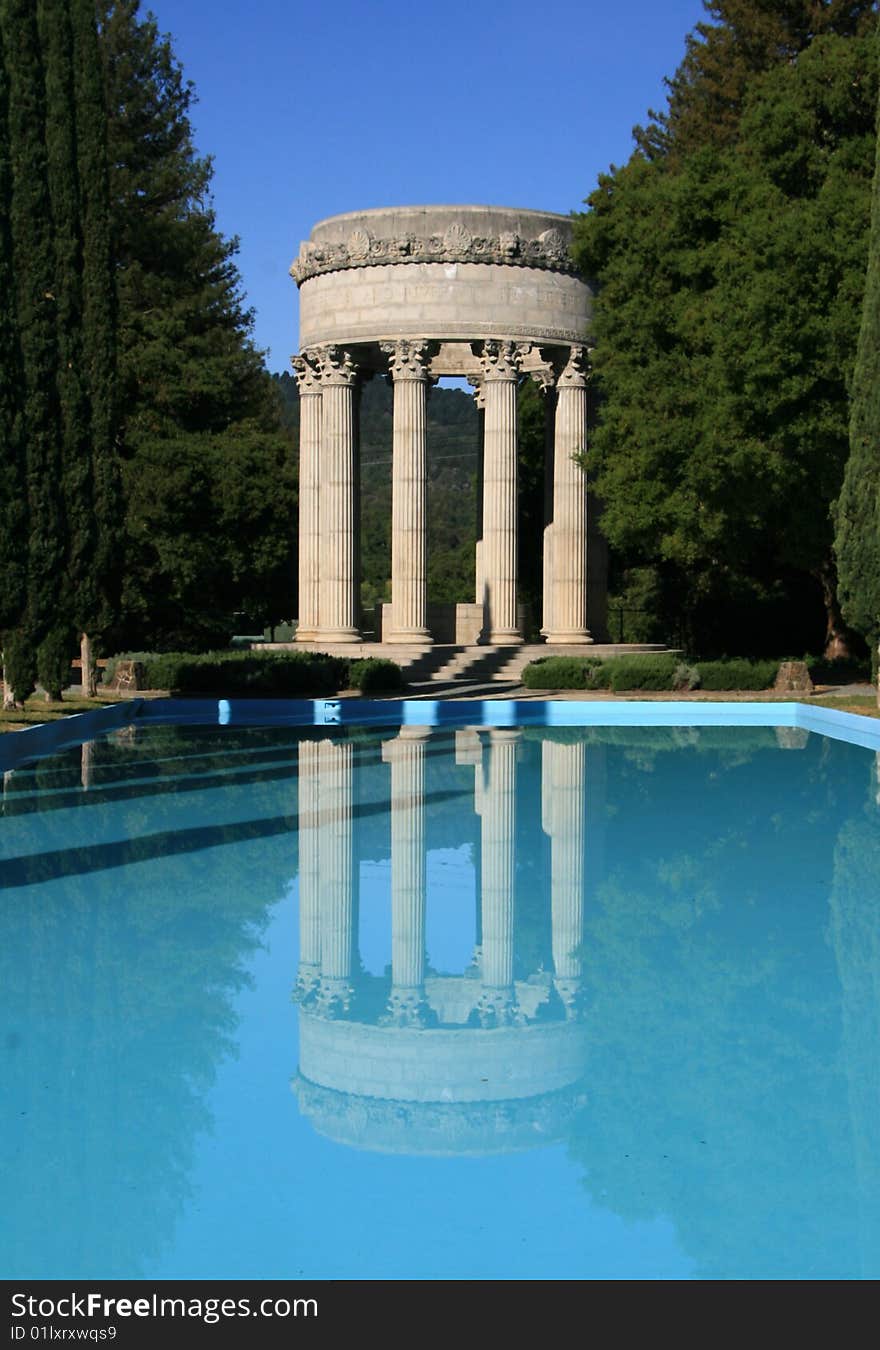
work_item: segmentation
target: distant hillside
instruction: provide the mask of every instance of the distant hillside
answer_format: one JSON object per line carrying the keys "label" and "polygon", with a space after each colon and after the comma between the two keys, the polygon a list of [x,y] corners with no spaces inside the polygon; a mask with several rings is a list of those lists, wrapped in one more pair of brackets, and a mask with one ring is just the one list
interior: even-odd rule
{"label": "distant hillside", "polygon": [[[473,400],[464,390],[434,387],[428,399],[428,590],[431,601],[468,601],[474,596],[474,548],[476,537],[476,485],[479,418]],[[366,610],[381,599],[390,601],[391,467],[393,391],[384,378],[375,377],[364,385],[361,398],[361,489],[362,599]],[[286,373],[275,377],[282,398],[284,424],[299,439],[299,400],[295,377]]]}

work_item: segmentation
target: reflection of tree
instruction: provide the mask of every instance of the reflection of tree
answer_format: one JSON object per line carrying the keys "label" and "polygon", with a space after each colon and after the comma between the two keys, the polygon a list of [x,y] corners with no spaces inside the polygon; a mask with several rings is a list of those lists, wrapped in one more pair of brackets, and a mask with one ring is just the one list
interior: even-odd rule
{"label": "reflection of tree", "polygon": [[831,936],[839,972],[843,1003],[842,1057],[849,1093],[851,1128],[859,1190],[858,1208],[861,1224],[862,1276],[876,1279],[880,1270],[880,823],[875,805],[866,815],[849,821],[839,833],[834,862],[834,883],[831,896]]}
{"label": "reflection of tree", "polygon": [[[852,1218],[859,1196],[858,1155],[852,1150],[839,1055],[841,1015],[859,1028],[844,1044],[860,1085],[856,1116],[864,1133],[876,1123],[876,934],[871,947],[851,919],[848,945],[861,947],[861,966],[843,978],[844,1004],[826,934],[835,831],[855,809],[845,785],[854,749],[814,739],[798,752],[756,750],[749,763],[723,754],[654,755],[650,776],[633,772],[631,758],[609,757],[606,876],[589,901],[584,961],[591,1043],[588,1102],[574,1133],[573,1152],[585,1168],[585,1186],[594,1200],[629,1219],[668,1218],[702,1277],[850,1277],[863,1268]],[[850,886],[852,907],[880,886],[876,851]],[[876,1137],[863,1150],[876,1177]],[[841,892],[841,847],[837,850],[836,896]],[[859,995],[851,1007],[847,981],[855,979]],[[782,840],[787,854],[784,867],[777,861]]]}
{"label": "reflection of tree", "polygon": [[[163,1251],[188,1195],[195,1137],[212,1126],[205,1098],[221,1061],[233,1052],[237,993],[247,981],[246,962],[257,945],[269,906],[280,898],[296,864],[291,834],[279,833],[232,848],[216,847],[140,864],[66,876],[10,890],[0,916],[0,977],[5,994],[3,1082],[10,1108],[2,1129],[5,1199],[0,1265],[8,1276],[130,1277]],[[243,800],[216,782],[224,770],[210,744],[168,731],[139,737],[134,746],[96,743],[88,797],[104,792],[99,804],[14,815],[0,823],[7,852],[24,854],[77,841],[84,864],[89,841],[165,832],[199,823],[232,833]],[[277,770],[279,738],[257,736],[248,752],[241,737],[231,734],[222,741],[230,762],[249,777],[246,814],[254,821],[293,815],[292,777],[258,780],[258,765]],[[17,773],[5,796],[10,809],[38,783],[64,794],[80,777],[78,750]],[[141,797],[126,792],[136,780],[155,785],[164,770],[167,793]],[[181,792],[180,782],[199,773],[205,786]]]}

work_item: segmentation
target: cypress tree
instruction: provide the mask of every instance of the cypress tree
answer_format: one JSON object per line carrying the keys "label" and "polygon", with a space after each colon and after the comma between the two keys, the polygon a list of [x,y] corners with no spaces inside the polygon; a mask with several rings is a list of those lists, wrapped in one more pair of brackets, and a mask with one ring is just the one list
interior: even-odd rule
{"label": "cypress tree", "polygon": [[[0,370],[2,374],[0,381],[0,646],[4,653],[3,692],[4,706],[11,704],[15,640],[11,632],[22,622],[25,601],[26,559],[26,490],[20,422],[21,410],[20,401],[21,385],[14,299],[10,211],[11,171],[8,117],[8,83],[3,50],[3,32],[0,28]],[[10,658],[7,671],[7,650]]]}
{"label": "cypress tree", "polygon": [[32,656],[53,627],[65,556],[65,530],[61,499],[60,420],[56,380],[58,351],[56,333],[55,261],[48,176],[44,69],[35,12],[31,0],[0,0],[0,21],[8,86],[8,132],[11,167],[10,226],[17,343],[20,355],[21,395],[20,433],[25,446],[25,468],[28,521],[25,553],[27,570],[26,601],[21,619],[4,649],[9,660],[10,647],[16,651],[15,695],[20,700],[31,690],[36,669]]}
{"label": "cypress tree", "polygon": [[[837,562],[841,608],[850,625],[865,636],[875,651],[880,633],[880,105],[878,101],[878,133],[872,195],[867,276],[852,389],[850,424],[850,451],[835,514]],[[880,55],[880,29],[876,40]]]}

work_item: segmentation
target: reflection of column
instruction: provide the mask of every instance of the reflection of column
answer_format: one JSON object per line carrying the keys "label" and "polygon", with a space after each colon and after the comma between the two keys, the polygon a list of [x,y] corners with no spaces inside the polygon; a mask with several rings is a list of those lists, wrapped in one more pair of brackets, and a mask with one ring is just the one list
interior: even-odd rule
{"label": "reflection of column", "polygon": [[334,1016],[349,1009],[353,992],[351,980],[354,942],[352,796],[353,782],[353,747],[351,742],[322,741],[319,745],[319,786],[318,795],[320,828],[318,858],[319,874],[321,974],[319,1005],[324,1016]]}
{"label": "reflection of column", "polygon": [[304,740],[299,743],[298,762],[299,919],[299,963],[295,998],[300,1002],[311,1002],[317,993],[321,972],[321,930],[319,777],[321,742]]}
{"label": "reflection of column", "polygon": [[542,744],[542,824],[551,839],[551,891],[552,947],[556,989],[570,1017],[579,1011],[582,989],[582,949],[584,938],[584,885],[586,754],[586,743],[563,744],[547,739]]}
{"label": "reflection of column", "polygon": [[300,399],[300,443],[298,491],[299,513],[298,619],[296,641],[314,640],[319,623],[320,523],[319,509],[320,457],[322,422],[322,389],[318,354],[314,349],[292,358]]}
{"label": "reflection of column", "polygon": [[402,340],[395,343],[382,344],[382,350],[391,357],[389,366],[394,388],[393,412],[392,499],[392,624],[384,640],[394,642],[431,641],[427,623],[427,449],[426,410],[428,384],[427,343]]}
{"label": "reflection of column", "polygon": [[574,461],[574,456],[583,454],[586,448],[588,367],[584,347],[572,347],[569,361],[558,380],[553,465],[553,515],[550,556],[544,561],[550,567],[552,580],[547,594],[549,613],[544,616],[547,643],[580,643],[592,641],[587,625],[587,485],[586,472]]}
{"label": "reflection of column", "polygon": [[489,733],[488,771],[479,797],[482,829],[481,952],[482,991],[478,1006],[478,1013],[483,1025],[493,1026],[519,1020],[514,984],[514,915],[517,743],[521,735],[519,730],[492,729]]}
{"label": "reflection of column", "polygon": [[489,340],[483,343],[482,366],[485,407],[484,440],[482,587],[485,598],[484,638],[489,644],[510,645],[523,641],[517,625],[517,383],[523,352],[519,344]]}
{"label": "reflection of column", "polygon": [[359,641],[358,620],[359,611],[357,563],[357,449],[355,391],[357,369],[349,352],[336,346],[321,348],[322,406],[320,496],[319,510],[320,532],[319,640],[340,642]]}
{"label": "reflection of column", "polygon": [[398,737],[383,744],[383,758],[391,767],[392,977],[392,987],[389,1001],[388,1020],[399,1025],[425,1025],[430,1016],[424,990],[426,950],[425,748],[430,732],[429,727],[403,727]]}

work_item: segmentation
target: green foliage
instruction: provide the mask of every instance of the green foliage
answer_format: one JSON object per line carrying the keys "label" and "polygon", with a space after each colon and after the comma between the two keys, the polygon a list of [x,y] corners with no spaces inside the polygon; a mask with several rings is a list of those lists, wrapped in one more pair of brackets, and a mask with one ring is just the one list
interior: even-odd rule
{"label": "green foliage", "polygon": [[49,698],[55,701],[61,701],[63,689],[71,682],[71,661],[75,645],[72,630],[59,626],[50,630],[40,643],[36,651],[36,671],[37,679]]}
{"label": "green foliage", "polygon": [[147,687],[185,694],[284,697],[321,695],[335,692],[347,684],[349,666],[347,660],[322,654],[298,652],[239,652],[219,651],[194,655],[182,653],[141,654]]}
{"label": "green foliage", "polygon": [[161,35],[153,17],[141,18],[137,0],[100,0],[100,44],[104,63],[113,241],[118,277],[120,398],[126,414],[123,435],[126,556],[123,596],[124,621],[116,636],[119,644],[194,647],[227,640],[243,611],[258,628],[290,615],[295,587],[295,475],[290,437],[281,430],[279,399],[251,338],[252,314],[245,306],[235,260],[238,244],[220,235],[210,203],[211,161],[196,155],[189,116],[195,95],[174,54],[169,37]]}
{"label": "green foliage", "polygon": [[608,687],[607,663],[599,658],[558,657],[538,658],[524,667],[520,680],[527,688],[552,690],[563,689],[596,689]]}
{"label": "green foliage", "polygon": [[675,678],[681,664],[677,657],[663,654],[632,654],[608,659],[607,674],[612,691],[616,693],[639,690],[670,690],[675,688]]}
{"label": "green foliage", "polygon": [[37,675],[35,650],[32,643],[26,635],[17,630],[5,633],[3,643],[3,666],[8,684],[16,703],[22,703],[35,691]]}
{"label": "green foliage", "polygon": [[697,664],[699,687],[705,690],[729,691],[734,690],[761,690],[771,687],[775,681],[779,666],[779,661],[751,661],[744,659],[701,661]]}
{"label": "green foliage", "polygon": [[855,352],[867,233],[877,83],[874,45],[864,38],[829,34],[812,39],[795,62],[783,61],[748,80],[734,141],[724,148],[698,146],[672,160],[635,154],[627,165],[602,178],[576,228],[576,252],[582,268],[601,283],[595,307],[595,360],[602,418],[592,441],[590,463],[604,507],[603,527],[623,567],[655,569],[670,626],[681,610],[689,646],[716,650],[739,630],[752,650],[782,645],[817,648],[841,629],[835,605],[829,509],[840,488],[847,446],[847,385]]}
{"label": "green foliage", "polygon": [[[836,527],[835,548],[839,578],[840,603],[846,620],[868,640],[873,651],[880,637],[880,137],[876,143],[867,274],[853,384],[849,437],[849,455],[835,517]],[[878,104],[878,131],[880,127],[880,108]]]}
{"label": "green foliage", "polygon": [[350,686],[358,689],[364,694],[400,691],[405,686],[401,668],[395,661],[377,658],[365,658],[351,663],[348,676]]}

